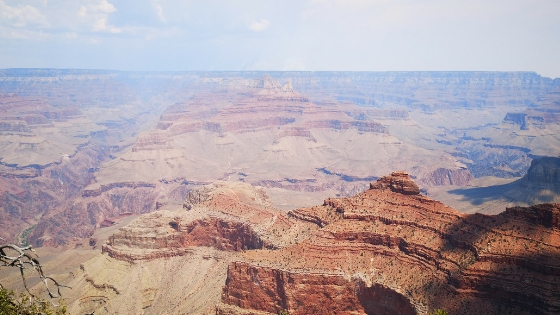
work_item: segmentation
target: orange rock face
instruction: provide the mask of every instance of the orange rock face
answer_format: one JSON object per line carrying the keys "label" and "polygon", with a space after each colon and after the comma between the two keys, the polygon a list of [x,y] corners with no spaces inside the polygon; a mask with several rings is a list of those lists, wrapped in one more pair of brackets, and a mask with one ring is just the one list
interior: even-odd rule
{"label": "orange rock face", "polygon": [[178,213],[160,211],[143,216],[115,233],[102,248],[109,256],[126,261],[144,260],[188,254],[190,248],[198,246],[206,246],[225,251],[241,251],[265,248],[274,249],[284,247],[291,241],[301,240],[308,236],[310,231],[319,229],[315,224],[295,218],[272,208],[266,204],[267,197],[263,190],[254,189],[250,184],[236,184],[233,190],[229,183],[218,183],[189,192],[190,194],[183,207],[189,211]]}
{"label": "orange rock face", "polygon": [[294,314],[427,314],[438,308],[445,309],[451,314],[557,314],[560,310],[560,204],[552,204],[509,208],[499,215],[463,214],[439,202],[421,195],[415,182],[404,172],[395,172],[372,183],[369,190],[348,198],[327,198],[323,205],[282,212],[271,207],[264,192],[244,183],[217,183],[190,192],[181,212],[159,211],[142,216],[117,232],[103,246],[103,251],[117,259],[132,261],[187,255],[197,246],[208,246],[232,253],[235,261],[229,265],[220,303],[216,307],[216,314],[278,314],[281,310]]}
{"label": "orange rock face", "polygon": [[275,250],[246,251],[242,261],[230,264],[221,304],[217,306],[218,314],[275,314],[280,310],[287,310],[291,314],[426,314],[434,309],[443,308],[451,314],[555,314],[560,312],[560,295],[557,290],[560,280],[560,232],[558,228],[560,205],[548,204],[525,208],[512,208],[496,216],[462,214],[453,209],[419,194],[416,184],[405,173],[397,172],[372,183],[371,189],[349,198],[328,198],[322,206],[290,211],[290,217],[314,223],[318,228],[304,241]]}
{"label": "orange rock face", "polygon": [[406,195],[418,195],[420,192],[418,185],[410,178],[406,172],[394,172],[390,175],[384,177],[369,185],[371,189],[377,189],[382,190],[389,189],[394,192],[400,193]]}

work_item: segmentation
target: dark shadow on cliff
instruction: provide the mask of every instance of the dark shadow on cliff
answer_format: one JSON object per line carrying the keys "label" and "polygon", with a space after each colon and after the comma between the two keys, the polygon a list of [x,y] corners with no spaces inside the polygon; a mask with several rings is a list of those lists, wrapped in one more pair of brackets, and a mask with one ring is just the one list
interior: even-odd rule
{"label": "dark shadow on cliff", "polygon": [[366,287],[363,283],[357,293],[357,296],[364,309],[365,314],[370,315],[409,315],[416,314],[414,306],[401,294],[391,289],[379,284],[375,284],[370,287]]}
{"label": "dark shadow on cliff", "polygon": [[[516,207],[496,215],[472,214],[460,219],[445,229],[443,235],[444,245],[441,251],[442,256],[455,257],[456,267],[447,271],[447,283],[439,283],[444,287],[450,288],[450,292],[458,290],[456,297],[460,300],[456,309],[448,309],[450,314],[470,314],[474,309],[489,314],[560,314],[560,250],[554,241],[558,239],[559,211],[558,205],[544,204],[531,207]],[[482,310],[477,309],[480,300],[493,301]],[[423,288],[428,292],[432,290],[433,282]]]}
{"label": "dark shadow on cliff", "polygon": [[464,200],[468,201],[474,205],[480,205],[486,202],[496,200],[503,199],[505,194],[509,191],[519,186],[519,180],[511,183],[501,185],[497,185],[484,187],[466,188],[455,189],[448,192],[451,194],[458,195],[462,195]]}
{"label": "dark shadow on cliff", "polygon": [[509,202],[516,202],[527,205],[541,203],[560,202],[560,186],[553,184],[537,184],[531,183],[524,177],[507,184],[483,187],[463,188],[448,191],[451,194],[463,196],[462,200],[467,201],[476,206],[492,201],[501,200]]}

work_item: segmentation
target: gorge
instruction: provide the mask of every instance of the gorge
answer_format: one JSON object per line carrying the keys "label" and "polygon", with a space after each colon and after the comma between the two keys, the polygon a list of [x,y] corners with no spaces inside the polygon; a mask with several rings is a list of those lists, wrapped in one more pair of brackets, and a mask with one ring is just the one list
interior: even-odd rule
{"label": "gorge", "polygon": [[[7,241],[41,247],[53,272],[76,288],[67,297],[72,314],[134,313],[265,314],[286,310],[293,314],[328,312],[355,314],[424,314],[441,307],[455,314],[482,313],[557,314],[558,222],[560,151],[560,79],[549,79],[530,72],[213,72],[140,73],[98,70],[5,69],[0,72],[0,236]],[[1,273],[2,282],[15,283],[13,275]],[[170,269],[186,278],[177,284]],[[69,263],[62,269],[56,267],[62,260]]]}

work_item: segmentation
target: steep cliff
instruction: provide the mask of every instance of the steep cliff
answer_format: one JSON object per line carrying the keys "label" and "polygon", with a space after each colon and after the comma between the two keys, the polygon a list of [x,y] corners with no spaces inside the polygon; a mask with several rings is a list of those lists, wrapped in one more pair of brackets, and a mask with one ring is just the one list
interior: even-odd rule
{"label": "steep cliff", "polygon": [[552,157],[544,157],[540,158],[537,158],[532,161],[530,167],[527,172],[526,176],[528,181],[532,183],[549,184],[560,184],[560,158]]}
{"label": "steep cliff", "polygon": [[[277,314],[283,310],[293,314],[426,314],[439,307],[453,314],[509,314],[557,314],[560,310],[557,287],[560,282],[560,204],[546,204],[530,207],[513,207],[498,215],[464,214],[420,194],[418,187],[405,172],[395,172],[371,183],[370,189],[348,198],[327,198],[322,205],[283,212],[273,209],[263,190],[244,183],[219,182],[190,192],[183,208],[159,211],[141,216],[116,232],[103,245],[103,254],[85,263],[68,278],[74,290],[68,301],[72,312],[99,312],[182,313],[195,308],[199,313],[236,314]],[[166,303],[171,296],[175,303]]]}
{"label": "steep cliff", "polygon": [[334,312],[338,314],[426,314],[435,308],[444,308],[454,314],[468,314],[477,313],[554,314],[560,311],[559,296],[555,288],[560,282],[560,234],[557,228],[560,206],[551,204],[525,208],[512,208],[497,216],[466,215],[417,193],[412,181],[404,173],[395,173],[372,184],[370,190],[349,198],[327,198],[323,206],[296,210],[294,216],[324,226],[304,242],[276,250],[258,250],[245,253],[245,262],[231,263],[218,314],[274,314],[280,310],[287,310],[292,314],[307,314],[319,312]]}

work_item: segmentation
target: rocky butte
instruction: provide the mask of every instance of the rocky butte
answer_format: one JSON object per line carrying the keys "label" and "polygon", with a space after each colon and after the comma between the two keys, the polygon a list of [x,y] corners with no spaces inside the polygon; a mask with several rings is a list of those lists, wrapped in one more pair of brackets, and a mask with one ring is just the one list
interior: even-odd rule
{"label": "rocky butte", "polygon": [[491,216],[478,214],[466,215],[419,194],[418,187],[405,173],[397,172],[372,183],[370,190],[348,198],[327,199],[322,206],[294,210],[289,213],[301,218],[310,217],[319,225],[323,227],[303,242],[274,251],[266,250],[248,252],[244,256],[245,260],[230,264],[218,314],[253,314],[246,309],[274,314],[279,309],[287,310],[292,314],[331,313],[344,314],[424,314],[436,308],[446,309],[451,314],[554,314],[560,311],[560,296],[556,288],[560,282],[559,245],[560,204],[546,204],[524,208],[509,208],[499,215]]}
{"label": "rocky butte", "polygon": [[[497,215],[465,214],[421,194],[418,185],[404,172],[394,172],[372,183],[368,190],[350,197],[326,199],[322,205],[282,212],[271,207],[264,191],[243,183],[217,183],[190,193],[182,211],[159,211],[142,216],[112,235],[103,246],[103,254],[83,264],[68,281],[75,288],[69,301],[70,310],[75,312],[92,311],[102,314],[126,310],[135,313],[178,313],[195,309],[202,314],[276,314],[282,310],[293,314],[426,314],[439,307],[453,314],[557,314],[560,310],[560,204],[544,204],[528,207],[512,207]],[[167,292],[154,291],[171,268],[177,268],[172,282],[167,282]],[[138,296],[138,303],[130,304],[132,296]]]}

